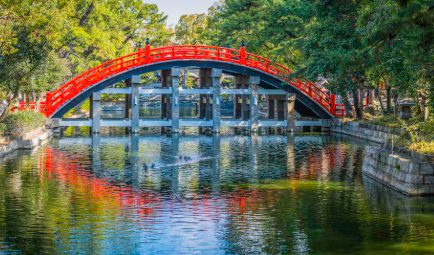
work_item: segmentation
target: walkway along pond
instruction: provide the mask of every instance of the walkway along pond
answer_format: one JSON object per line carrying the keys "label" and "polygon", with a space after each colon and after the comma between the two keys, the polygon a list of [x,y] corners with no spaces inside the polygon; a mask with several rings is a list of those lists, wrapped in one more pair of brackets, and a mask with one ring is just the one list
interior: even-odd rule
{"label": "walkway along pond", "polygon": [[113,136],[96,135],[67,137],[65,132],[65,137],[53,138],[50,143],[32,151],[16,151],[0,161],[0,250],[5,253],[38,253],[157,254],[270,254],[342,253],[349,250],[354,254],[429,254],[434,249],[434,197],[411,198],[394,191],[362,175],[361,169],[367,142],[337,135],[255,136],[204,136],[192,135],[165,137],[149,135]]}

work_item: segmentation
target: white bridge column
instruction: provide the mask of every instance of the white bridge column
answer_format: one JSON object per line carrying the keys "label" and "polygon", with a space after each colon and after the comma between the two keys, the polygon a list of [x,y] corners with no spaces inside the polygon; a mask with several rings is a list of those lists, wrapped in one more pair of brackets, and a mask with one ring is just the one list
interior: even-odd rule
{"label": "white bridge column", "polygon": [[172,128],[172,133],[179,133],[179,85],[179,81],[180,69],[178,68],[173,68],[171,69],[172,83],[172,95],[171,106],[172,112],[171,110]]}
{"label": "white bridge column", "polygon": [[100,131],[101,108],[101,103],[100,105],[101,97],[101,93],[99,92],[94,92],[91,97],[91,111],[90,113],[92,121],[92,128],[91,128],[93,133],[99,133]]}
{"label": "white bridge column", "polygon": [[249,77],[250,97],[250,131],[253,133],[257,133],[258,131],[259,109],[258,90],[258,86],[260,82],[260,78],[256,76],[252,76],[250,77]]}
{"label": "white bridge column", "polygon": [[132,133],[138,133],[139,131],[139,92],[140,80],[140,76],[136,75],[132,75],[132,81],[131,110],[131,127]]}
{"label": "white bridge column", "polygon": [[213,92],[212,103],[212,108],[213,128],[213,133],[219,133],[220,131],[220,120],[221,116],[220,111],[220,100],[221,102],[220,94],[221,82],[222,70],[220,69],[212,69],[211,75],[212,81]]}
{"label": "white bridge column", "polygon": [[[248,105],[249,103],[249,95],[243,94],[241,96],[241,119],[244,121],[248,121],[249,119],[249,113],[250,109]],[[241,88],[246,89],[250,88],[249,87],[249,81],[247,76],[242,76],[241,79],[242,85],[241,83]]]}
{"label": "white bridge column", "polygon": [[294,94],[288,94],[286,98],[285,115],[287,122],[287,132],[293,133],[296,131],[296,127],[295,125],[296,123],[295,106],[296,95]]}

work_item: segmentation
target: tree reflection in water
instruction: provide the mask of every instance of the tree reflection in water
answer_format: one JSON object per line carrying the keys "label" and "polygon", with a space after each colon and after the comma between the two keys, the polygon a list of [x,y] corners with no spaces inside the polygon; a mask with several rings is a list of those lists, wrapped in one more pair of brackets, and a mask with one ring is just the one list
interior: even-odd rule
{"label": "tree reflection in water", "polygon": [[359,141],[333,136],[213,136],[178,136],[168,137],[135,135],[127,137],[112,137],[96,136],[53,139],[50,144],[33,152],[17,153],[4,160],[0,167],[0,216],[0,251],[8,252],[17,251],[25,253],[75,253],[79,251],[110,254],[133,253],[282,254],[293,253],[297,254],[330,252],[377,253],[401,252],[415,254],[429,253],[434,246],[434,198],[407,198],[361,175],[364,145]]}

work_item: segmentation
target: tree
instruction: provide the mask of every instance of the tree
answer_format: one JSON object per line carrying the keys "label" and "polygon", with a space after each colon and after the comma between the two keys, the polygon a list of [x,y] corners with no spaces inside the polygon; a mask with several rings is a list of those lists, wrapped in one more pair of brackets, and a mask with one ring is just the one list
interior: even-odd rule
{"label": "tree", "polygon": [[356,117],[360,119],[363,118],[363,104],[361,94],[362,89],[367,88],[367,80],[365,75],[367,52],[362,43],[362,37],[356,26],[357,24],[357,13],[359,5],[357,1],[348,0],[346,1],[315,1],[315,17],[307,24],[306,35],[301,41],[306,60],[306,64],[305,75],[315,80],[319,75],[327,78],[330,82],[330,89],[336,93],[343,95],[346,106],[348,109],[348,93],[353,94],[353,103],[356,113]]}
{"label": "tree", "polygon": [[140,46],[144,46],[146,37],[150,39],[154,45],[168,44],[170,37],[170,32],[166,28],[165,24],[167,16],[160,12],[155,4],[147,4],[140,0],[125,0],[121,1],[113,0],[101,1],[75,0],[70,2],[68,7],[70,10],[66,19],[63,36],[60,41],[60,47],[55,50],[61,57],[67,59],[74,75],[82,72],[103,62],[128,53]]}
{"label": "tree", "polygon": [[369,50],[371,62],[368,72],[371,79],[375,81],[382,80],[389,91],[393,88],[401,94],[406,94],[413,97],[419,104],[419,110],[424,112],[424,119],[428,118],[429,101],[433,102],[434,97],[433,76],[434,72],[432,58],[434,54],[433,49],[434,31],[432,21],[434,17],[432,1],[420,0],[408,1],[376,0],[374,1],[366,1],[361,9],[358,24],[359,29],[363,35],[365,47]]}
{"label": "tree", "polygon": [[260,0],[228,0],[219,2],[209,10],[209,20],[208,37],[211,42],[216,45],[222,45],[229,44],[236,47],[244,40],[247,44],[249,51],[259,54],[281,63],[294,67],[302,62],[303,57],[297,45],[297,41],[303,34],[305,28],[304,24],[310,18],[312,5],[307,1],[298,0],[294,1],[290,1],[272,0],[268,1]]}
{"label": "tree", "polygon": [[177,43],[184,44],[208,44],[208,40],[205,37],[208,26],[208,20],[206,14],[192,14],[190,15],[182,15],[179,20],[175,28],[175,38]]}
{"label": "tree", "polygon": [[[7,109],[21,96],[29,95],[34,100],[38,100],[40,92],[52,89],[72,76],[108,60],[133,51],[143,44],[147,37],[151,39],[154,45],[167,44],[171,36],[171,31],[167,29],[165,24],[166,16],[158,10],[156,5],[144,3],[140,0],[110,0],[104,1],[82,0],[65,0],[33,1],[27,0],[17,1],[3,1],[0,5],[0,84],[1,96],[7,100]],[[0,117],[3,118],[8,112],[4,111]]]}
{"label": "tree", "polygon": [[[13,103],[18,98],[19,94],[25,92],[29,93],[38,90],[44,90],[48,88],[46,83],[40,83],[47,70],[46,63],[54,61],[53,55],[49,52],[59,37],[59,26],[62,22],[62,13],[57,12],[61,3],[57,2],[35,1],[24,1],[6,1],[0,5],[0,10],[2,18],[2,33],[0,36],[0,88],[3,92],[7,103],[6,110],[0,115],[0,119],[4,118]],[[37,8],[38,12],[33,11]]]}

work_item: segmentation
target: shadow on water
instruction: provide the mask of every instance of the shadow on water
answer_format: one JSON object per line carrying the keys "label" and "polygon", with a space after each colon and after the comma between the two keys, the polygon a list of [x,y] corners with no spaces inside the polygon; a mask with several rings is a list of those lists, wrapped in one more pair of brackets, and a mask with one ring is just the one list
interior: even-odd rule
{"label": "shadow on water", "polygon": [[409,198],[361,175],[365,142],[337,136],[304,135],[300,136],[185,136],[103,136],[91,136],[54,138],[49,144],[31,152],[17,152],[0,161],[0,230],[0,253],[30,253],[175,254],[309,254],[335,253],[416,254],[432,253],[434,248],[434,198]]}

